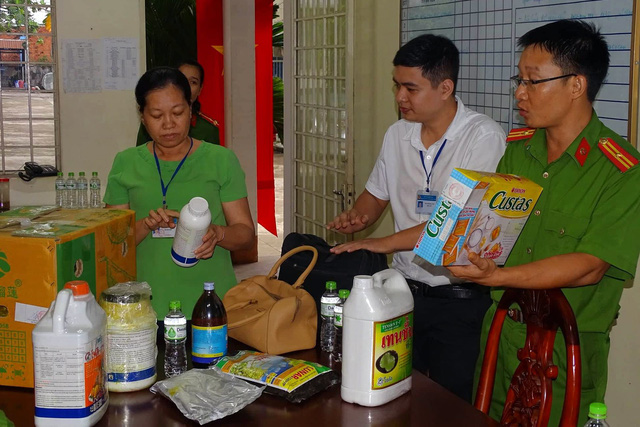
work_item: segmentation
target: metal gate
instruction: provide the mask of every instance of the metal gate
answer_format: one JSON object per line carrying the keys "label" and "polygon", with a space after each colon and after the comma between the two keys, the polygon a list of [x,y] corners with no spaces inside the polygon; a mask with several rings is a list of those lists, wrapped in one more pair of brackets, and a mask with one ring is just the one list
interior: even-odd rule
{"label": "metal gate", "polygon": [[353,206],[353,141],[351,128],[353,103],[352,58],[352,28],[353,0],[296,0],[291,2],[285,2],[285,90],[287,94],[285,104],[285,232],[294,231],[321,236],[331,243],[345,242],[349,236],[327,231],[325,225],[343,210]]}

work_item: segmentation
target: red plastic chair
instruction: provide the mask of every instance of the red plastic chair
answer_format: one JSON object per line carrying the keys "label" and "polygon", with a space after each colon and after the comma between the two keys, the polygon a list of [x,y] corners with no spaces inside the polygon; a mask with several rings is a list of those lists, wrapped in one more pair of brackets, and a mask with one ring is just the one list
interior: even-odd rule
{"label": "red plastic chair", "polygon": [[525,346],[519,350],[517,355],[520,362],[512,378],[507,395],[501,421],[502,426],[519,426],[546,427],[549,421],[552,399],[552,381],[557,378],[558,370],[552,359],[556,331],[560,328],[565,338],[567,361],[567,380],[560,426],[576,426],[579,414],[581,382],[581,364],[578,332],[574,314],[561,289],[533,290],[507,289],[501,299],[494,316],[487,341],[475,403],[475,407],[484,413],[488,413],[494,385],[498,348],[503,323],[511,305],[515,303],[520,306],[523,320],[527,327]]}

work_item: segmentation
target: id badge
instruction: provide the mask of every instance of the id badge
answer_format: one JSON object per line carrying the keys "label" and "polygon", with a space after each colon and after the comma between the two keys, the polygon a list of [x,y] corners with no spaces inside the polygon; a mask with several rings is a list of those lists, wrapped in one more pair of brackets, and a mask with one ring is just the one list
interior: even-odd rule
{"label": "id badge", "polygon": [[439,193],[435,191],[418,190],[417,194],[416,205],[415,213],[422,215],[431,215],[435,207],[436,203]]}
{"label": "id badge", "polygon": [[[161,227],[155,230],[152,230],[152,237],[155,238],[173,238],[175,235],[176,229],[177,227],[172,228],[168,227],[165,228]],[[174,218],[174,223],[177,224],[177,218]]]}

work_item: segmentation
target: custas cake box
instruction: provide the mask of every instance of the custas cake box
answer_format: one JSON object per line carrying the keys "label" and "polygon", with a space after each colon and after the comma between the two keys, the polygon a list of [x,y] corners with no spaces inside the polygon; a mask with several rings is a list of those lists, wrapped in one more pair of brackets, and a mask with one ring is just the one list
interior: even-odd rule
{"label": "custas cake box", "polygon": [[433,265],[440,266],[470,264],[468,257],[469,252],[475,252],[484,258],[493,259],[499,266],[504,264],[539,197],[543,188],[526,178],[514,175],[483,172],[454,168],[437,201],[433,212],[414,248],[414,253]]}

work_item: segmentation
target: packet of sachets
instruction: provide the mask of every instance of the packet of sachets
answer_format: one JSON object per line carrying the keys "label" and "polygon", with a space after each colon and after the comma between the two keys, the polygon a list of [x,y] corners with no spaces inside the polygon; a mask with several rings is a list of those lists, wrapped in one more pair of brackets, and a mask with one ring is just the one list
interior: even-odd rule
{"label": "packet of sachets", "polygon": [[298,403],[339,382],[338,375],[331,369],[317,363],[252,351],[241,351],[234,356],[225,356],[216,364],[216,368],[235,377],[266,386],[265,392],[285,398],[294,403]]}
{"label": "packet of sachets", "polygon": [[433,265],[440,266],[469,264],[468,256],[469,252],[474,252],[485,258],[494,260],[498,265],[504,264],[539,197],[543,188],[526,178],[513,175],[473,171],[462,169],[454,169],[437,201],[433,212],[414,248],[414,253]]}

